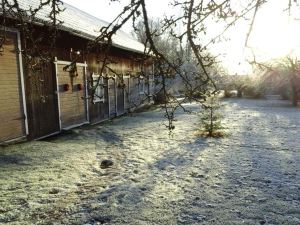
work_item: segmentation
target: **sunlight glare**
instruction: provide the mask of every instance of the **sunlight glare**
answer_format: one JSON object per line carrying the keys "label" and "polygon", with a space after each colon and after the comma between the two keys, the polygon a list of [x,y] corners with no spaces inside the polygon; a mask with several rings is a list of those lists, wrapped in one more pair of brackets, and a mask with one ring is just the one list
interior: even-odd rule
{"label": "sunlight glare", "polygon": [[289,18],[287,11],[283,11],[285,5],[284,5],[278,1],[272,1],[272,5],[270,4],[265,7],[258,13],[256,21],[248,44],[253,49],[255,53],[266,59],[280,57],[282,57],[290,53],[298,47],[300,46],[300,22],[291,17]]}

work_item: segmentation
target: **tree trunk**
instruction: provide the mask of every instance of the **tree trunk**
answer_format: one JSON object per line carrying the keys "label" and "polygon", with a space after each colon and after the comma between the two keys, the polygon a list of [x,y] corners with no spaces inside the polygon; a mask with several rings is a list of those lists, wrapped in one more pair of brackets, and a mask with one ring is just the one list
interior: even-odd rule
{"label": "tree trunk", "polygon": [[298,98],[297,87],[297,81],[296,77],[295,72],[293,72],[292,77],[290,81],[291,81],[292,91],[292,105],[296,107],[297,105]]}
{"label": "tree trunk", "polygon": [[292,102],[293,106],[297,107],[295,106],[297,106],[298,96],[297,92],[297,88],[294,84],[292,87]]}
{"label": "tree trunk", "polygon": [[227,89],[225,89],[224,92],[224,97],[228,98],[231,97],[230,91]]}
{"label": "tree trunk", "polygon": [[212,137],[213,135],[213,106],[211,106],[210,109],[210,123],[209,136]]}
{"label": "tree trunk", "polygon": [[239,89],[237,91],[237,97],[241,98],[243,96],[242,91],[243,90]]}

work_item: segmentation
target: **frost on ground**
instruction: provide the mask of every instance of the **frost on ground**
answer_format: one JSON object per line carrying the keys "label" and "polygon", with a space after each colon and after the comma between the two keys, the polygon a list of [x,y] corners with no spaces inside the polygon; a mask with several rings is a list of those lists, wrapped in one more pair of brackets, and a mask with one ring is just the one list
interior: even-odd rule
{"label": "frost on ground", "polygon": [[[197,116],[178,113],[174,134],[170,137],[164,125],[163,112],[159,109],[122,117],[106,123],[74,130],[70,133],[46,140],[26,143],[0,148],[0,224],[105,224],[148,225],[197,224],[226,225],[247,224],[300,225],[300,109],[289,107],[289,102],[274,100],[234,100],[226,101],[224,111],[225,116],[224,125],[229,136],[221,139],[204,139],[195,135],[199,120]],[[114,163],[104,167],[100,166],[103,160]],[[199,105],[191,104],[191,108],[198,109]]]}

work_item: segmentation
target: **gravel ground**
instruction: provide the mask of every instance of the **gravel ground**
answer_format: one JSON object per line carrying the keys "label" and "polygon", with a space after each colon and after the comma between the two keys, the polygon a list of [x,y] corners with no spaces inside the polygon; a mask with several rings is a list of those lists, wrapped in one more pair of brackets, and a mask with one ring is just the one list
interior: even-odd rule
{"label": "gravel ground", "polygon": [[[232,99],[224,102],[224,125],[229,136],[221,139],[200,138],[195,135],[199,121],[197,116],[178,113],[175,132],[170,137],[164,125],[163,113],[160,109],[124,116],[102,124],[74,130],[68,134],[45,140],[20,144],[0,148],[0,224],[77,224],[93,225],[98,224],[155,225],[195,224],[228,225],[246,224],[300,225],[300,109],[292,108],[289,102],[274,100],[258,100]],[[102,160],[110,160],[114,163],[108,169],[101,165]],[[186,105],[196,110],[200,107],[196,104]]]}

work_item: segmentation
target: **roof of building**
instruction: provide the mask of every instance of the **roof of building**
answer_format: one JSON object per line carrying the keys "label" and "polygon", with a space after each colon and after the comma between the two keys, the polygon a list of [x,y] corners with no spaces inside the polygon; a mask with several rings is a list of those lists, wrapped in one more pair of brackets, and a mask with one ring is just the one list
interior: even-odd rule
{"label": "roof of building", "polygon": [[[85,12],[66,3],[63,4],[64,11],[60,12],[57,17],[59,21],[63,21],[62,25],[60,25],[60,29],[69,32],[73,34],[90,40],[94,40],[96,38],[100,35],[100,29],[105,26],[109,26],[109,23],[91,15]],[[113,46],[123,49],[140,53],[144,53],[144,45],[133,38],[123,31],[119,30],[112,38],[112,42]],[[38,7],[40,3],[40,0],[18,0],[19,6],[25,10],[29,10],[31,6],[33,9]],[[46,6],[39,10],[36,16],[39,19],[46,22],[50,21],[49,14],[51,10],[50,6]]]}

